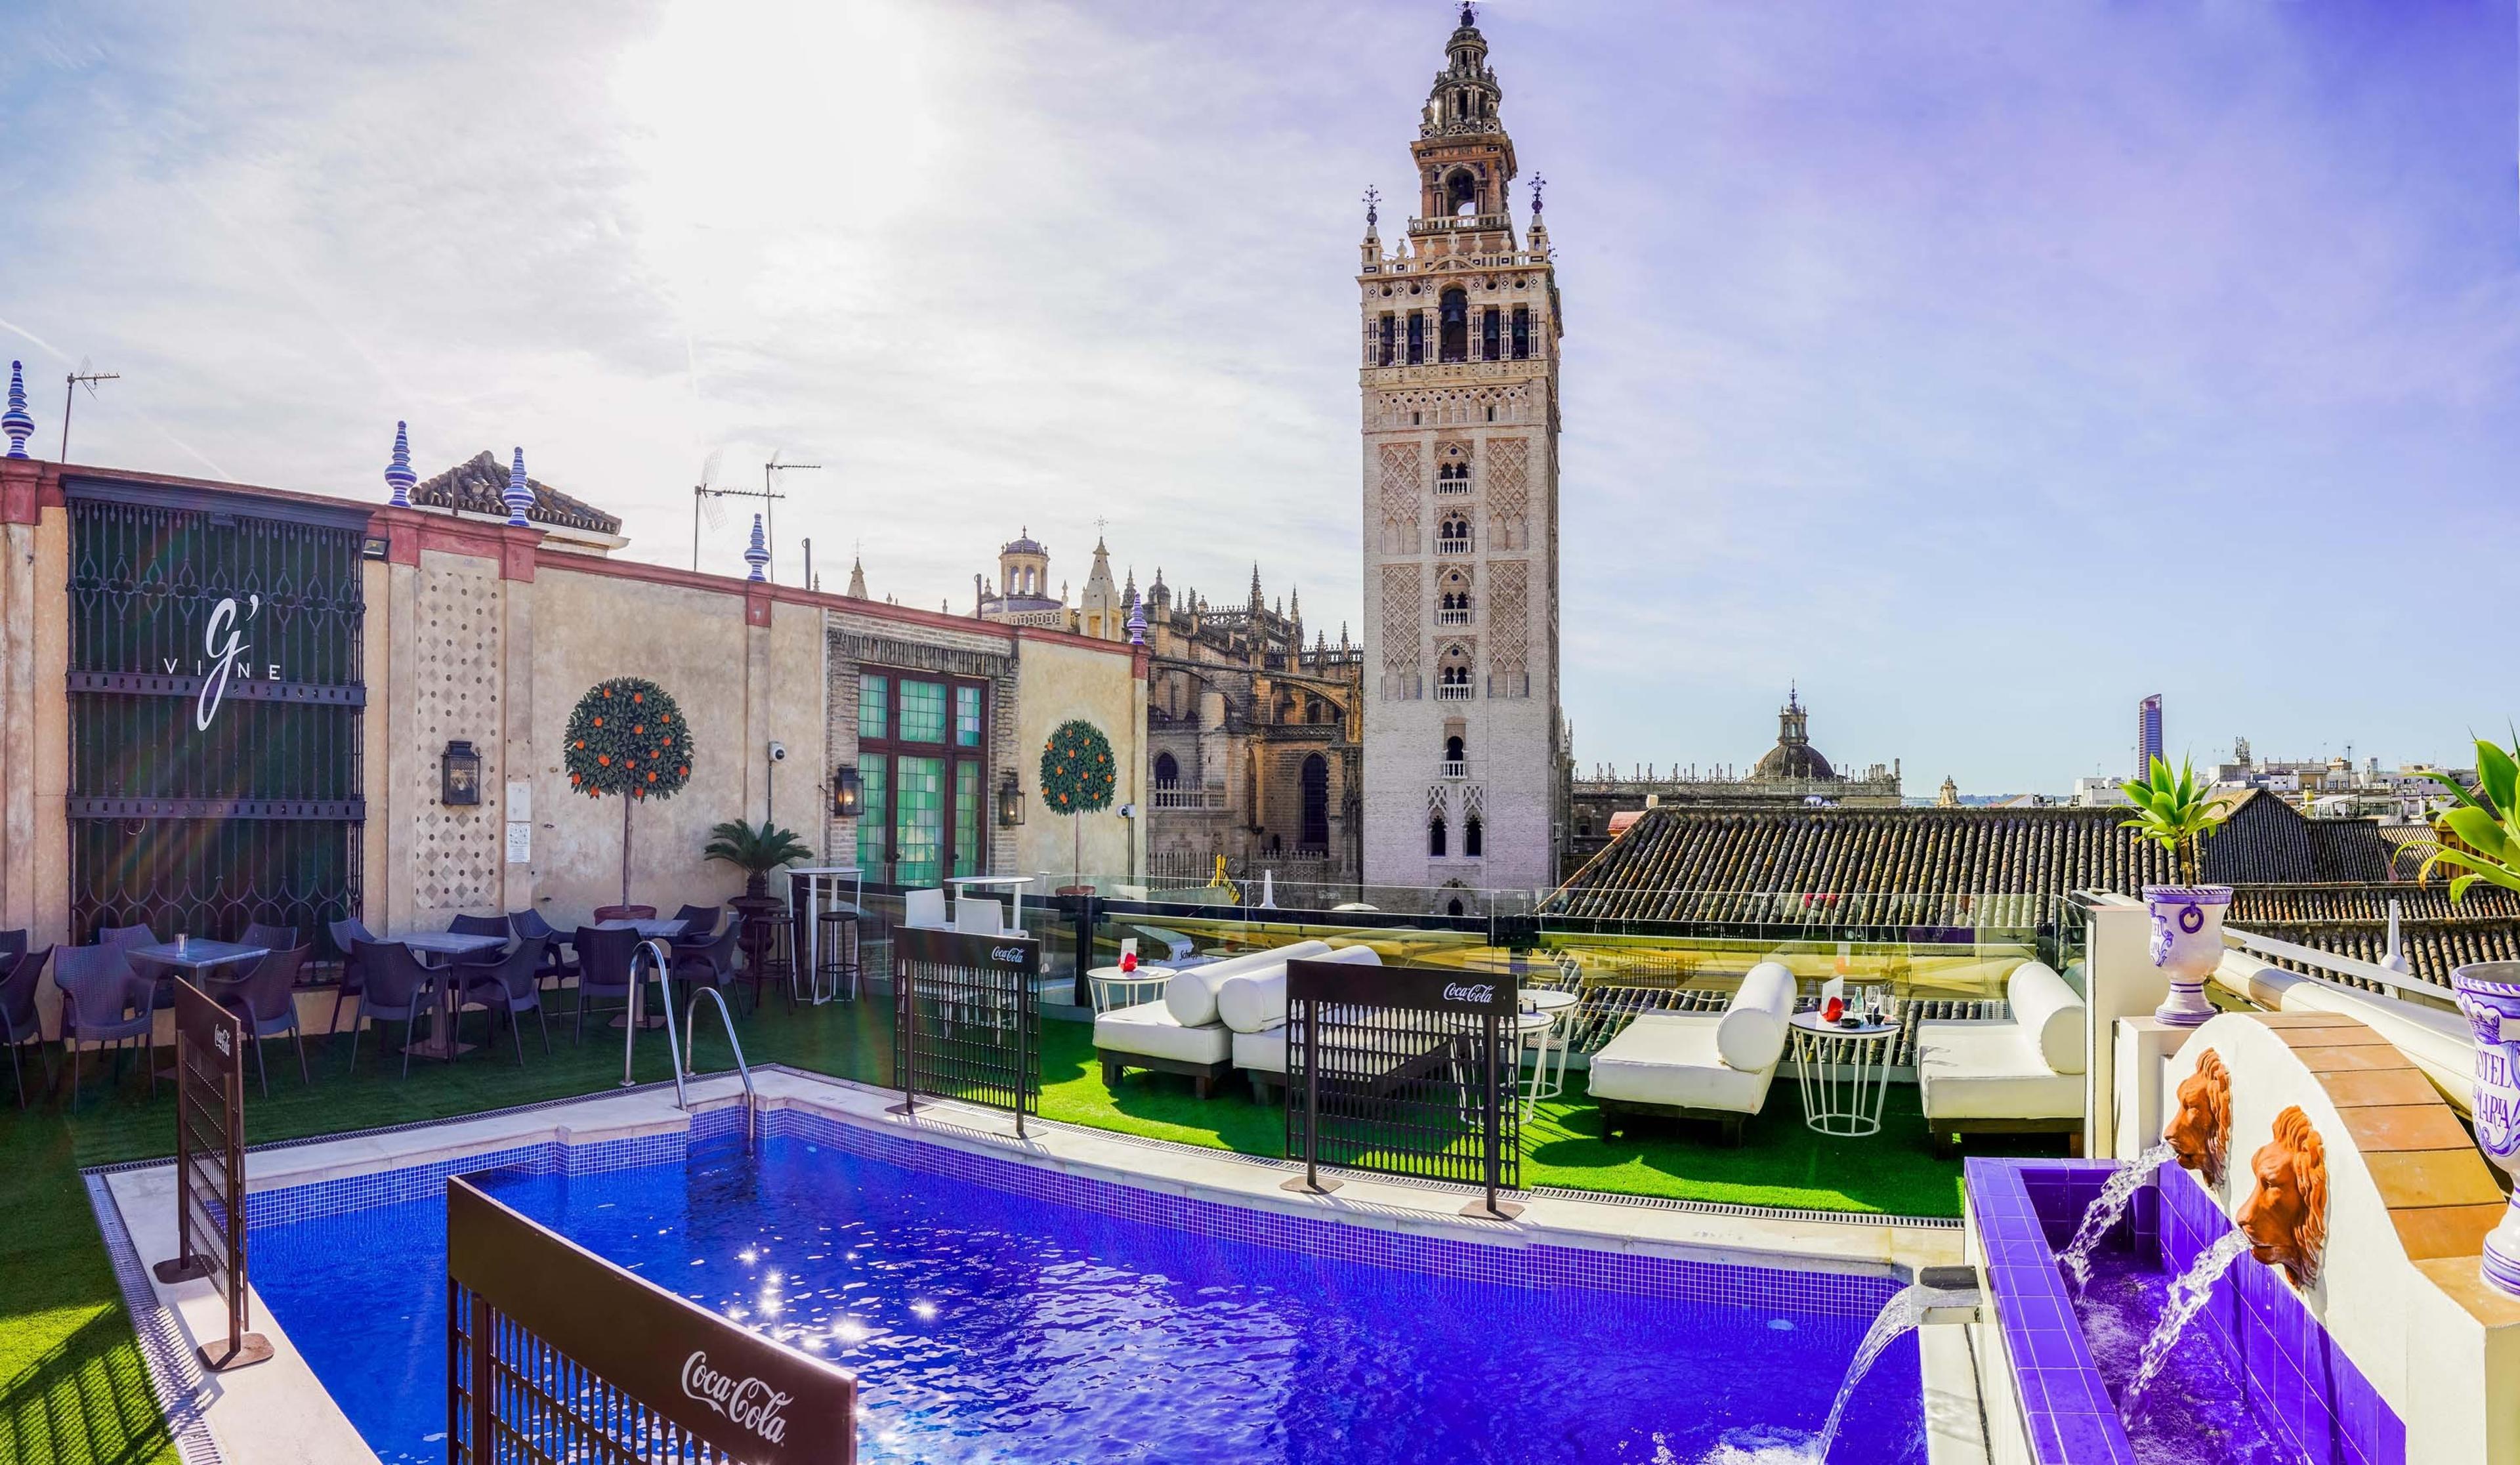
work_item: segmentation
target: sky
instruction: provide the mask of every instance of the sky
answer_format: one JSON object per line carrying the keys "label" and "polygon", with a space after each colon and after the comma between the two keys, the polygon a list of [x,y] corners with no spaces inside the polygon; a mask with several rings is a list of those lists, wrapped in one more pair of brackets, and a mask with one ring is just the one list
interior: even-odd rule
{"label": "sky", "polygon": [[[2050,791],[2129,764],[2138,699],[2162,692],[2173,753],[2443,760],[2520,716],[2512,614],[2520,444],[2520,43],[2513,3],[1889,0],[1499,1],[1480,13],[1524,174],[1543,173],[1564,304],[1561,525],[1563,697],[1579,763],[1746,764],[1770,744],[1789,685],[1811,706],[1813,742],[1841,766],[1902,759],[1910,793]],[[520,444],[535,477],[623,516],[633,558],[691,565],[694,482],[756,487],[772,454],[821,467],[783,475],[778,572],[793,582],[805,535],[830,589],[861,554],[874,594],[966,610],[1000,542],[1027,527],[1079,587],[1100,531],[1120,570],[1239,603],[1253,569],[1333,638],[1360,604],[1363,483],[1355,357],[1360,194],[1414,199],[1408,145],[1456,12],[1438,0],[1278,3],[655,0],[600,6],[21,5],[0,57],[0,348],[27,360],[42,455],[57,451],[64,374],[82,359],[122,375],[74,409],[71,460],[375,498],[397,419],[424,473]],[[701,568],[740,573],[745,517],[699,531]]]}

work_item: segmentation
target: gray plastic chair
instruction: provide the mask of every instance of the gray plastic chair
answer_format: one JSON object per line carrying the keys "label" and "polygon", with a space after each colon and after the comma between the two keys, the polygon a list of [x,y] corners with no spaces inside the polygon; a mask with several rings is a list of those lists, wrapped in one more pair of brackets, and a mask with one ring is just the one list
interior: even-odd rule
{"label": "gray plastic chair", "polygon": [[264,1097],[269,1095],[263,1039],[286,1032],[294,1038],[303,1085],[311,1084],[293,992],[299,977],[312,952],[311,945],[274,951],[259,962],[251,974],[237,983],[223,984],[217,995],[221,1005],[238,1016],[252,1038],[257,1074]]}
{"label": "gray plastic chair", "polygon": [[353,1038],[348,1071],[354,1074],[359,1034],[368,1020],[404,1022],[402,1076],[407,1077],[416,1018],[435,1001],[438,974],[419,961],[416,955],[403,943],[359,941],[353,951],[362,971],[362,988],[351,1030]]}
{"label": "gray plastic chair", "polygon": [[[536,1015],[546,1055],[550,1053],[547,1024],[541,1002],[540,971],[545,942],[537,937],[522,939],[496,967],[473,974],[466,984],[462,994],[464,1005],[481,1007],[493,1015],[505,1014],[514,1034],[518,1066],[524,1064],[518,1014],[530,1010]],[[490,1039],[495,1043],[495,1029]]]}
{"label": "gray plastic chair", "polygon": [[632,959],[642,939],[635,929],[584,927],[578,929],[572,943],[578,952],[579,972],[573,1040],[582,1042],[584,1018],[591,1000],[621,1000],[626,1014],[632,987]]}
{"label": "gray plastic chair", "polygon": [[0,956],[0,1042],[8,1046],[19,1103],[22,1110],[27,1107],[19,1048],[25,1043],[35,1043],[43,1065],[47,1092],[54,1080],[48,1048],[44,1043],[35,996],[38,980],[50,957],[52,948],[46,947],[29,952],[22,950]]}
{"label": "gray plastic chair", "polygon": [[119,1046],[137,1038],[143,1046],[154,1099],[155,1085],[153,984],[135,974],[122,947],[100,945],[56,948],[54,980],[63,994],[62,1034],[72,1060],[72,1113],[77,1112],[83,1042],[117,1044],[116,1075],[123,1059]]}
{"label": "gray plastic chair", "polygon": [[336,999],[327,1034],[328,1038],[336,1036],[339,1030],[343,999],[363,995],[363,969],[356,954],[360,943],[375,943],[378,939],[356,920],[345,919],[332,922],[327,929],[336,946],[342,954],[340,978],[336,987]]}

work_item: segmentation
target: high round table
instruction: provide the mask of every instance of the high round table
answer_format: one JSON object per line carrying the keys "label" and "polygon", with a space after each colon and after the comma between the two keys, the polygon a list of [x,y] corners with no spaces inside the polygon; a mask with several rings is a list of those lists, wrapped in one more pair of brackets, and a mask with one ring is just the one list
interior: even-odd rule
{"label": "high round table", "polygon": [[1808,1128],[1833,1137],[1864,1137],[1879,1133],[1887,1081],[1888,1060],[1899,1024],[1887,1021],[1851,1027],[1826,1022],[1817,1010],[1794,1013],[1789,1022],[1798,1062],[1800,1089]]}

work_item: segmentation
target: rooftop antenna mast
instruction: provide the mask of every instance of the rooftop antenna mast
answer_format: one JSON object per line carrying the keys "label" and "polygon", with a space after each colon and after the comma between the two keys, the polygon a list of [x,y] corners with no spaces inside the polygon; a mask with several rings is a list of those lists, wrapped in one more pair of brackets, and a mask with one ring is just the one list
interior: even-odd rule
{"label": "rooftop antenna mast", "polygon": [[695,513],[693,546],[693,568],[696,572],[699,567],[700,526],[704,516],[711,529],[723,526],[723,512],[716,500],[731,491],[714,486],[722,456],[722,450],[712,450],[705,459],[699,481],[693,488]]}
{"label": "rooftop antenna mast", "polygon": [[765,500],[765,518],[766,545],[773,557],[767,572],[771,581],[776,582],[775,556],[775,514],[771,512],[770,505],[786,495],[774,491],[774,474],[789,471],[818,471],[824,466],[817,463],[780,463],[778,450],[774,450],[772,457],[764,466],[764,488],[760,496]]}
{"label": "rooftop antenna mast", "polygon": [[76,389],[84,384],[93,397],[96,393],[96,383],[120,379],[118,373],[101,373],[94,371],[90,359],[82,357],[77,370],[68,375],[66,381],[66,401],[61,435],[60,462],[68,462],[67,447],[72,406]]}

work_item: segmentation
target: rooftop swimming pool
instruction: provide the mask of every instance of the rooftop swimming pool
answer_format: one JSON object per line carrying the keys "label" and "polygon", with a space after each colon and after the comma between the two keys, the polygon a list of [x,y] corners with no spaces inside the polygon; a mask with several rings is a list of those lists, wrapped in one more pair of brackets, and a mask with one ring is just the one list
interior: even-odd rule
{"label": "rooftop swimming pool", "polygon": [[[730,1138],[653,1137],[584,1146],[539,1145],[452,1164],[255,1193],[250,1209],[254,1284],[268,1309],[370,1445],[386,1462],[441,1461],[445,1455],[444,1175],[463,1171],[506,1203],[623,1266],[749,1327],[855,1369],[862,1389],[861,1458],[876,1461],[1695,1462],[1803,1459],[1868,1321],[1899,1285],[1892,1279],[1525,1245],[1489,1245],[1260,1212],[1061,1174],[783,1110],[754,1155]],[[1917,1358],[1912,1338],[1878,1363],[1858,1390],[1832,1458],[1921,1465],[1925,1454]]]}

